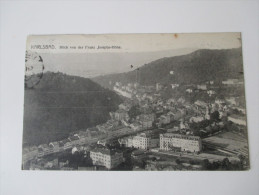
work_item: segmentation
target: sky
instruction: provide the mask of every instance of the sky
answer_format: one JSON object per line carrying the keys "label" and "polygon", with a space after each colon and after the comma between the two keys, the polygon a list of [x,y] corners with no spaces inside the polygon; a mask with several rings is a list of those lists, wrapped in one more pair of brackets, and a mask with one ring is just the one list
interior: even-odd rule
{"label": "sky", "polygon": [[[62,72],[71,75],[86,77],[92,77],[106,74],[124,72],[131,70],[131,66],[132,64],[134,69],[152,61],[165,57],[169,57],[188,54],[198,49],[228,49],[241,47],[241,33],[186,33],[184,34],[118,34],[96,35],[63,35],[29,36],[27,40],[27,50],[39,53],[43,60],[45,71]],[[117,46],[114,48],[111,46]]]}

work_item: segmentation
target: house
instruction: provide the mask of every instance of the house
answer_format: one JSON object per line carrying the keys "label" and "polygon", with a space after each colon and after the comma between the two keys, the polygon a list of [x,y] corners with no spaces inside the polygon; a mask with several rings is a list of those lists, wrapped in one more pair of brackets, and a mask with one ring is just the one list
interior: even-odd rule
{"label": "house", "polygon": [[216,93],[216,92],[212,90],[208,90],[207,93],[209,96],[215,95]]}
{"label": "house", "polygon": [[59,144],[56,140],[56,142],[50,142],[49,145],[50,149],[54,152],[59,152]]}
{"label": "house", "polygon": [[118,139],[119,144],[122,146],[129,147],[133,147],[133,137],[131,136],[127,137],[126,137]]}
{"label": "house", "polygon": [[228,116],[228,120],[233,122],[234,123],[238,125],[246,126],[246,118],[244,116],[234,115],[230,115],[232,116]]}
{"label": "house", "polygon": [[163,85],[159,83],[156,83],[156,91],[160,91],[163,87]]}
{"label": "house", "polygon": [[58,167],[59,163],[58,165],[58,159],[54,159],[54,160],[46,162],[44,166],[44,168],[54,168]]}
{"label": "house", "polygon": [[197,105],[195,106],[206,108],[207,107],[207,103],[203,102],[205,101],[198,100],[197,101],[196,100],[194,104]]}
{"label": "house", "polygon": [[222,84],[226,85],[230,85],[239,84],[239,80],[237,79],[227,79],[229,80],[222,81]]}
{"label": "house", "polygon": [[151,128],[153,124],[152,121],[153,120],[147,119],[142,119],[144,120],[140,120],[141,126],[142,124],[142,129],[146,129]]}
{"label": "house", "polygon": [[132,106],[131,105],[131,104],[125,102],[119,105],[119,109],[120,109],[124,110],[128,112]]}
{"label": "house", "polygon": [[107,169],[111,169],[118,166],[119,165],[124,161],[123,154],[124,153],[114,150],[112,150],[104,148],[97,148],[90,151],[90,158],[92,159],[93,163],[93,165],[97,165],[106,167]]}
{"label": "house", "polygon": [[73,147],[71,152],[72,152],[73,155],[75,152],[79,152],[81,149],[82,148],[78,145]]}
{"label": "house", "polygon": [[130,126],[134,131],[138,131],[142,129],[142,125],[138,122],[133,122],[135,123],[130,124]]}
{"label": "house", "polygon": [[228,97],[230,98],[226,98],[226,102],[230,104],[231,105],[237,105],[237,103],[235,97]]}
{"label": "house", "polygon": [[166,151],[173,150],[177,150],[193,152],[200,152],[202,148],[201,139],[200,137],[196,136],[189,135],[185,135],[170,133],[166,133],[164,134],[160,134],[160,150],[164,150]]}
{"label": "house", "polygon": [[180,86],[178,85],[180,84],[171,84],[172,89],[174,89]]}
{"label": "house", "polygon": [[191,89],[186,89],[187,94],[188,93],[192,93],[194,91]]}
{"label": "house", "polygon": [[162,124],[169,124],[170,122],[170,115],[161,115],[159,118],[159,122]]}
{"label": "house", "polygon": [[52,152],[50,148],[47,144],[42,144],[38,146],[38,156],[43,156],[51,153]]}
{"label": "house", "polygon": [[185,99],[182,97],[181,97],[176,101],[179,103],[184,104],[185,103]]}
{"label": "house", "polygon": [[204,119],[204,117],[200,116],[194,116],[196,117],[191,117],[189,121],[192,123],[193,122],[197,123],[203,121]]}
{"label": "house", "polygon": [[226,103],[224,99],[216,98],[215,101],[215,103],[219,105],[223,103]]}
{"label": "house", "polygon": [[202,90],[207,90],[207,86],[204,84],[200,84],[202,85],[197,85],[197,89]]}
{"label": "house", "polygon": [[80,139],[78,135],[76,134],[74,135],[69,137],[68,139],[71,143],[71,145],[76,145],[80,143],[80,140],[78,139]]}
{"label": "house", "polygon": [[81,144],[86,143],[88,138],[88,134],[87,131],[79,131],[78,135],[79,137],[79,143]]}
{"label": "house", "polygon": [[70,140],[69,139],[65,139],[63,140],[62,141],[62,142],[64,146],[64,150],[72,148],[72,144]]}

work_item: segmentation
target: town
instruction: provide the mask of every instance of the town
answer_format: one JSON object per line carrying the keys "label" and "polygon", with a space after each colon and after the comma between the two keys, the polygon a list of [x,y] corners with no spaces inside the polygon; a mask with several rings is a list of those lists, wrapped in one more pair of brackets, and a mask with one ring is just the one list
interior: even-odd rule
{"label": "town", "polygon": [[229,79],[218,83],[213,80],[191,85],[174,83],[168,85],[157,83],[153,86],[144,86],[136,82],[132,83],[110,82],[111,89],[121,96],[124,100],[115,112],[110,112],[110,119],[105,123],[89,128],[76,130],[65,139],[35,146],[23,147],[23,161],[22,168],[26,170],[133,170],[139,171],[144,170],[244,170],[248,168],[249,164],[247,136],[245,101],[240,96],[237,90],[245,88],[242,80],[236,79]]}

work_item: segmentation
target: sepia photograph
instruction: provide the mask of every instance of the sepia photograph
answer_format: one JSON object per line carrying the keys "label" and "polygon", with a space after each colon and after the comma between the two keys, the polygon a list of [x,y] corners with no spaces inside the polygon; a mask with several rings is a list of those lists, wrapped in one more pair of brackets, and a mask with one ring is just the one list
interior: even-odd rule
{"label": "sepia photograph", "polygon": [[188,33],[154,34],[44,35],[28,35],[25,56],[24,95],[22,156],[21,170],[96,171],[241,171],[250,169],[248,139],[242,48],[242,38],[239,32],[227,33]]}

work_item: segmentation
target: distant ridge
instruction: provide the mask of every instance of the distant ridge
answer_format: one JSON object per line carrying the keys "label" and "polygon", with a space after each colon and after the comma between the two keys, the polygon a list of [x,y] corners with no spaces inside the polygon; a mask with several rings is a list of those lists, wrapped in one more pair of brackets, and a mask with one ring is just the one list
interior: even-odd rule
{"label": "distant ridge", "polygon": [[23,144],[36,144],[47,143],[51,141],[56,141],[64,138],[68,136],[70,132],[72,132],[99,124],[106,121],[109,117],[109,112],[116,110],[118,105],[121,101],[120,97],[115,93],[107,89],[105,89],[98,84],[89,79],[75,76],[71,76],[61,73],[45,72],[41,81],[32,89],[25,89],[24,108],[24,129]]}
{"label": "distant ridge", "polygon": [[[173,83],[186,84],[196,84],[211,80],[218,82],[228,78],[239,78],[243,77],[242,51],[241,48],[234,48],[236,49],[213,50],[205,49],[197,50],[189,54],[185,55],[170,57],[162,58],[149,63],[144,65],[138,69],[125,73],[113,74],[92,78],[92,80],[107,88],[111,87],[109,83],[113,83],[118,81],[124,83],[134,82],[138,81],[142,85],[153,85],[156,83],[169,84]],[[173,71],[173,74],[170,74],[170,71]]]}

